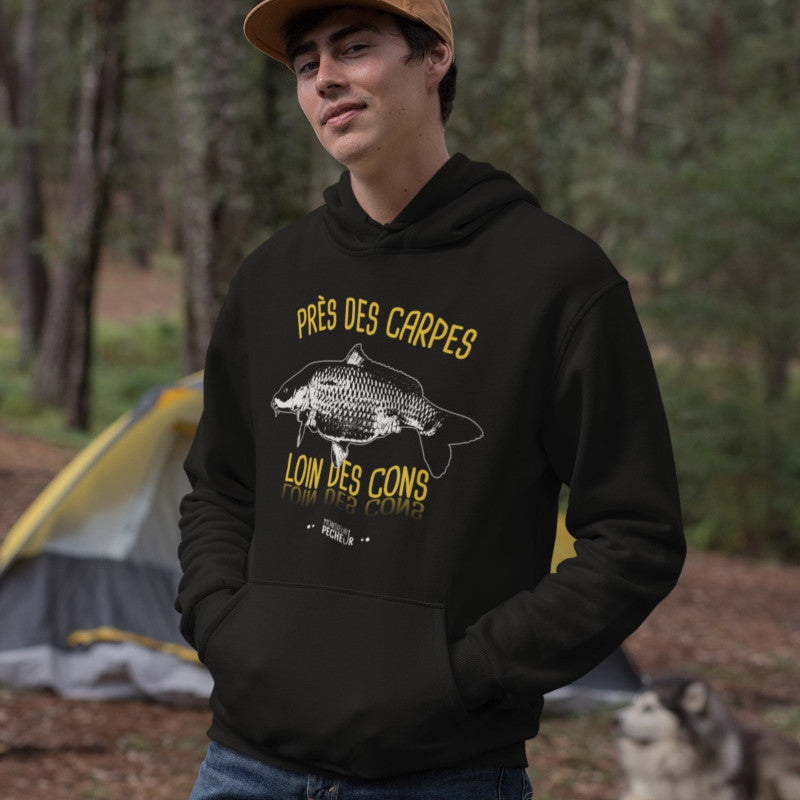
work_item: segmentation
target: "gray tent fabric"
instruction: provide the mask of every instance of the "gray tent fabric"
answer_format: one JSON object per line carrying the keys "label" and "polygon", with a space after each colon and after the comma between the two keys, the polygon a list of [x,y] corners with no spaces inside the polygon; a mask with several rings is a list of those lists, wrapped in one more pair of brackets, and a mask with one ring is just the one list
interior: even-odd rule
{"label": "gray tent fabric", "polygon": [[106,626],[163,642],[184,645],[175,624],[172,604],[177,588],[178,577],[175,572],[156,566],[99,558],[76,558],[50,553],[44,553],[37,557],[19,562],[4,579],[0,602],[0,627],[4,649],[67,641],[76,630],[95,630]]}
{"label": "gray tent fabric", "polygon": [[[37,557],[18,561],[3,578],[0,596],[0,683],[23,688],[51,688],[68,697],[102,699],[143,697],[180,704],[205,703],[213,686],[209,673],[202,667],[159,649],[169,642],[184,648],[172,606],[179,577],[177,570],[107,559],[78,558],[45,552]],[[130,633],[132,641],[102,642],[102,632],[108,629]],[[85,645],[80,643],[82,633],[93,641]],[[149,646],[134,642],[137,636]]]}
{"label": "gray tent fabric", "polygon": [[573,683],[545,695],[544,713],[556,715],[585,712],[627,704],[635,694],[642,689],[643,683],[640,675],[623,650],[619,648],[587,674]]}
{"label": "gray tent fabric", "polygon": [[94,700],[144,699],[184,706],[206,706],[213,684],[210,674],[198,666],[182,662],[169,654],[158,652],[147,652],[135,644],[122,642],[113,644],[97,643],[82,651],[67,651],[47,645],[32,646],[17,650],[13,654],[0,652],[0,683],[20,689],[53,689],[61,696],[72,699]]}

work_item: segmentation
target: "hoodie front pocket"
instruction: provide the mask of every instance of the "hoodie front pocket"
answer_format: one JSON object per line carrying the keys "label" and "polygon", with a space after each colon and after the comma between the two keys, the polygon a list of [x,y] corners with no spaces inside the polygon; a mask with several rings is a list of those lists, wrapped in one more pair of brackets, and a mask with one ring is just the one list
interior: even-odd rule
{"label": "hoodie front pocket", "polygon": [[205,659],[215,679],[214,710],[226,724],[255,746],[269,749],[284,758],[368,777],[401,767],[398,760],[409,759],[406,769],[425,764],[428,751],[467,714],[452,676],[445,627],[445,609],[441,606],[321,587],[255,581],[209,639]]}

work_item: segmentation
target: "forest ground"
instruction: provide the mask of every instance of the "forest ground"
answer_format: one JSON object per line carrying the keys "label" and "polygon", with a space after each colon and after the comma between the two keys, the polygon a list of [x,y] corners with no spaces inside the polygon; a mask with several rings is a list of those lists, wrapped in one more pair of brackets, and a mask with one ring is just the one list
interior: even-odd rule
{"label": "forest ground", "polygon": [[[787,566],[692,550],[677,588],[625,645],[625,650],[642,673],[655,677],[677,673],[706,678],[727,698],[739,718],[751,724],[766,725],[800,741],[800,566]],[[6,800],[78,800],[82,798],[140,800],[186,800],[205,747],[209,713],[205,708],[178,708],[142,701],[91,702],[66,700],[46,691],[20,691],[0,687],[0,795]],[[544,718],[540,735],[528,747],[536,800],[614,800],[621,795],[622,783],[608,711],[583,715]],[[0,427],[0,539],[49,479],[72,455],[71,451]],[[100,307],[103,314],[122,321],[175,308],[178,289],[175,278],[124,270],[108,270],[101,276]]]}

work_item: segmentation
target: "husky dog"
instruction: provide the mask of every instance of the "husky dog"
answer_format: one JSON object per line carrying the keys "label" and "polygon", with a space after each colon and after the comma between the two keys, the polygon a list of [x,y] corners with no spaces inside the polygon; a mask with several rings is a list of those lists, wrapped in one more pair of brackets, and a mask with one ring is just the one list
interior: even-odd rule
{"label": "husky dog", "polygon": [[734,721],[720,697],[702,680],[670,679],[654,683],[635,698],[633,702],[614,716],[614,723],[618,736],[619,758],[629,786],[622,800],[800,800],[800,747],[769,733],[745,730]]}

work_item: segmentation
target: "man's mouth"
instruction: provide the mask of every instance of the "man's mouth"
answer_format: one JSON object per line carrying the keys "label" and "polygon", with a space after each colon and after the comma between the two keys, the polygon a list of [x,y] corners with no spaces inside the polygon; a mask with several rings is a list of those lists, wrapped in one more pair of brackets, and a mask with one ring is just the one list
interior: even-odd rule
{"label": "man's mouth", "polygon": [[321,120],[323,126],[337,127],[348,122],[360,111],[366,106],[362,103],[356,102],[346,102],[337,104],[326,109],[323,114]]}

